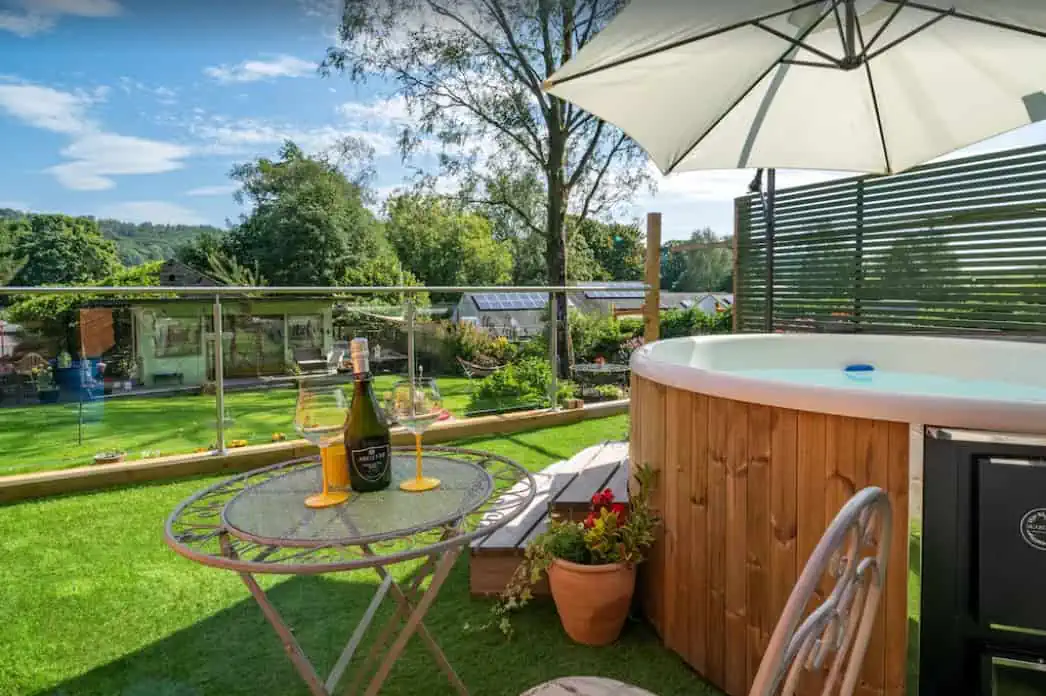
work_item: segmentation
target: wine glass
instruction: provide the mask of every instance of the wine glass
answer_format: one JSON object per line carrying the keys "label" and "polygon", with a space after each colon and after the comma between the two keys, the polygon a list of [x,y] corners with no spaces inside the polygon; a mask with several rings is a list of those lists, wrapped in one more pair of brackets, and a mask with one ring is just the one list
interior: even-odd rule
{"label": "wine glass", "polygon": [[299,388],[295,417],[295,426],[300,435],[320,449],[321,467],[323,482],[323,492],[307,497],[304,504],[311,508],[324,508],[345,502],[350,497],[347,490],[349,483],[347,465],[334,456],[329,446],[343,433],[348,404],[342,388],[337,385],[310,385],[303,382]]}
{"label": "wine glass", "polygon": [[422,434],[431,424],[444,417],[445,412],[442,405],[442,398],[434,380],[419,378],[402,381],[394,385],[390,393],[386,408],[389,418],[396,421],[415,436],[416,454],[416,477],[403,482],[400,486],[402,490],[414,492],[428,491],[437,488],[440,484],[439,479],[422,476]]}

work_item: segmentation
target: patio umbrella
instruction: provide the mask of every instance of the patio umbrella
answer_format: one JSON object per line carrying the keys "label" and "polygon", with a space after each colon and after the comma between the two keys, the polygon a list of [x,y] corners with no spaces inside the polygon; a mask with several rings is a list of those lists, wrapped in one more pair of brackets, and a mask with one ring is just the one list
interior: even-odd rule
{"label": "patio umbrella", "polygon": [[891,173],[1046,117],[1046,2],[1042,0],[632,0],[625,10],[546,82],[546,90],[621,128],[643,148],[663,173],[692,170],[771,167]]}

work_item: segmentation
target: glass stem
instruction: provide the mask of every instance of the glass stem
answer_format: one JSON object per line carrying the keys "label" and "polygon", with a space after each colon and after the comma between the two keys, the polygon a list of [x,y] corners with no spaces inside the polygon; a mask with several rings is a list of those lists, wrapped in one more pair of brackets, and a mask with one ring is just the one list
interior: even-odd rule
{"label": "glass stem", "polygon": [[422,435],[419,433],[415,433],[416,449],[416,478],[419,482],[422,477]]}
{"label": "glass stem", "polygon": [[328,493],[327,459],[329,455],[328,447],[321,447],[320,450],[321,470],[322,480],[322,492],[325,497]]}

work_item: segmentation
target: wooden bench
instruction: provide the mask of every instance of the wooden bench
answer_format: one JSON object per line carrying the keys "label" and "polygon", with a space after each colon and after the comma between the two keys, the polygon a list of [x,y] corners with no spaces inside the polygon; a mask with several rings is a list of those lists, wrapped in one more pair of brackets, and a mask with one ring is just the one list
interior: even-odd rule
{"label": "wooden bench", "polygon": [[[527,509],[513,520],[488,536],[474,541],[470,548],[470,593],[475,596],[496,595],[503,590],[522,559],[526,543],[547,529],[550,518],[580,521],[587,515],[591,497],[598,491],[610,487],[617,501],[627,502],[629,470],[627,442],[613,441],[587,448],[568,460],[558,462],[533,475],[537,485],[537,494]],[[548,594],[547,582],[543,581],[534,588],[535,594]]]}

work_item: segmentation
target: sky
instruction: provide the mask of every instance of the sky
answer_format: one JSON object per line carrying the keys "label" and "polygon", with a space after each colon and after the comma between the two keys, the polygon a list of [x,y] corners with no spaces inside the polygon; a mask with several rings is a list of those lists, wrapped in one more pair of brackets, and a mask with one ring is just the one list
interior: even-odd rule
{"label": "sky", "polygon": [[[409,116],[402,102],[380,81],[359,85],[342,76],[321,77],[315,68],[336,34],[338,0],[181,0],[0,0],[0,207],[151,222],[224,225],[241,214],[228,173],[234,164],[262,156],[273,156],[284,139],[292,139],[308,151],[321,151],[346,134],[361,138],[375,149],[378,199],[402,184],[408,173],[396,149],[396,128]],[[733,198],[745,194],[752,171],[685,173],[662,177],[654,170],[657,194],[640,193],[628,215],[640,220],[649,210],[663,213],[663,239],[685,238],[696,228],[710,227],[722,237],[732,234]],[[1046,125],[1039,123],[968,150],[985,151],[1046,142]],[[841,175],[815,171],[781,171],[777,179],[780,187],[829,179]]]}

